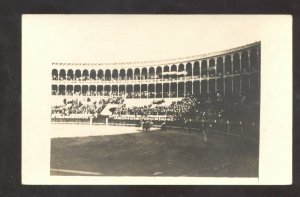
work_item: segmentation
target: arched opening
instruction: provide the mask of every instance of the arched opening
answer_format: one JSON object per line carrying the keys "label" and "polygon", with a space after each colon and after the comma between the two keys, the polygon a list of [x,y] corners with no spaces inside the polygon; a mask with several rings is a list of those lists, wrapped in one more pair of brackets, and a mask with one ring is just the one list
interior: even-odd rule
{"label": "arched opening", "polygon": [[119,96],[124,96],[125,94],[125,85],[120,85],[119,88]]}
{"label": "arched opening", "polygon": [[233,77],[233,95],[236,96],[240,96],[240,92],[241,94],[240,89],[240,84],[241,86],[240,81],[240,76],[237,76]]}
{"label": "arched opening", "polygon": [[208,71],[207,65],[207,61],[205,60],[204,59],[201,63],[201,77],[203,78],[207,77],[207,69]]}
{"label": "arched opening", "polygon": [[218,78],[217,81],[217,92],[223,95],[224,91],[224,87],[223,80],[222,78]]}
{"label": "arched opening", "polygon": [[139,80],[140,78],[140,69],[138,68],[137,67],[134,71],[134,78],[135,80]]}
{"label": "arched opening", "polygon": [[249,84],[250,86],[249,81],[249,75],[248,74],[244,74],[243,76],[242,74],[242,95],[246,95],[249,90]]}
{"label": "arched opening", "polygon": [[96,86],[95,85],[91,85],[90,88],[90,95],[92,96],[96,96]]}
{"label": "arched opening", "polygon": [[251,70],[255,70],[258,69],[258,60],[257,51],[254,47],[252,50],[251,48],[250,55],[250,66]]}
{"label": "arched opening", "polygon": [[250,96],[255,97],[259,95],[260,86],[259,88],[259,74],[257,73],[252,73],[250,76],[250,91],[252,95]]}
{"label": "arched opening", "polygon": [[103,85],[97,85],[97,96],[100,96],[98,95],[103,96]]}
{"label": "arched opening", "polygon": [[74,94],[73,89],[73,85],[67,85],[67,93],[65,94],[69,95],[73,95]]}
{"label": "arched opening", "polygon": [[66,71],[63,69],[61,69],[59,73],[59,80],[65,80],[66,78]]}
{"label": "arched opening", "polygon": [[111,86],[109,85],[105,85],[104,88],[104,96],[109,96],[111,92]]}
{"label": "arched opening", "polygon": [[232,67],[231,56],[227,55],[225,58],[225,72],[227,75],[232,74]]}
{"label": "arched opening", "polygon": [[59,85],[59,93],[57,94],[61,95],[65,95],[65,85]]}
{"label": "arched opening", "polygon": [[156,84],[156,98],[162,98],[162,84],[160,83],[158,84]]}
{"label": "arched opening", "polygon": [[132,69],[128,69],[127,72],[127,78],[128,80],[132,80],[133,78],[133,70]]}
{"label": "arched opening", "polygon": [[240,57],[238,53],[235,53],[233,57],[233,70],[234,74],[236,74],[240,72]]}
{"label": "arched opening", "polygon": [[142,79],[147,79],[148,78],[147,73],[147,68],[142,68],[142,77],[141,75]]}
{"label": "arched opening", "polygon": [[169,84],[170,83],[164,83],[163,86],[163,98],[169,98],[170,97],[169,90],[170,92]]}
{"label": "arched opening", "polygon": [[193,86],[193,94],[195,95],[199,95],[200,93],[200,81],[194,81]]}
{"label": "arched opening", "polygon": [[217,74],[218,76],[222,76],[224,72],[223,69],[223,59],[224,58],[220,57],[218,58],[217,59]]}
{"label": "arched opening", "polygon": [[84,96],[89,95],[88,86],[89,85],[83,85],[82,88],[82,93]]}
{"label": "arched opening", "polygon": [[248,72],[249,70],[249,61],[248,52],[246,51],[245,50],[242,54],[241,60],[242,66],[241,64],[242,70],[242,72]]}
{"label": "arched opening", "polygon": [[79,85],[75,85],[74,88],[74,92],[76,95],[80,95],[81,93],[81,86]]}
{"label": "arched opening", "polygon": [[95,80],[96,80],[96,71],[95,70],[91,70],[90,73],[90,79]]}
{"label": "arched opening", "polygon": [[57,95],[57,90],[58,92],[57,88],[58,89],[57,85],[52,85],[52,90],[51,94],[53,95]]}
{"label": "arched opening", "polygon": [[165,72],[169,72],[169,66],[164,66],[164,70],[163,71]]}
{"label": "arched opening", "polygon": [[178,68],[178,72],[180,72],[184,71],[184,65],[181,63]]}
{"label": "arched opening", "polygon": [[154,84],[149,84],[148,87],[148,98],[154,98],[155,96],[155,91]]}
{"label": "arched opening", "polygon": [[155,79],[155,71],[154,67],[150,67],[149,70],[149,78],[151,79]]}
{"label": "arched opening", "polygon": [[85,70],[83,70],[82,76],[84,81],[89,79],[89,72],[86,68]]}
{"label": "arched opening", "polygon": [[141,94],[140,96],[140,85],[139,84],[135,84],[134,87],[134,98],[140,98]]}
{"label": "arched opening", "polygon": [[58,70],[57,69],[53,69],[52,72],[52,80],[57,80],[58,78]]}
{"label": "arched opening", "polygon": [[180,82],[179,84],[178,82],[178,97],[184,97],[184,82]]}
{"label": "arched opening", "polygon": [[171,93],[170,97],[175,98],[177,97],[177,83],[171,83]]}
{"label": "arched opening", "polygon": [[180,65],[179,63],[178,70],[178,77],[179,79],[183,79],[186,74],[184,67],[185,66],[181,63]]}
{"label": "arched opening", "polygon": [[202,80],[201,83],[201,95],[207,95],[207,80]]}
{"label": "arched opening", "polygon": [[231,96],[232,94],[232,81],[231,77],[226,77],[225,80],[225,96]]}
{"label": "arched opening", "polygon": [[209,75],[210,77],[214,77],[215,75],[216,70],[215,65],[215,60],[214,59],[210,59],[209,62]]}
{"label": "arched opening", "polygon": [[156,70],[156,77],[159,79],[163,78],[162,77],[162,69],[159,65]]}
{"label": "arched opening", "polygon": [[108,68],[106,71],[105,69],[105,80],[111,80],[111,72]]}
{"label": "arched opening", "polygon": [[186,68],[187,76],[192,76],[192,65],[189,61],[186,65]]}
{"label": "arched opening", "polygon": [[97,77],[99,80],[104,80],[104,74],[103,70],[98,70]]}
{"label": "arched opening", "polygon": [[186,95],[192,95],[193,93],[193,85],[191,81],[187,81],[189,82],[186,82]]}
{"label": "arched opening", "polygon": [[[172,65],[171,68],[171,73],[172,71],[171,78],[173,79],[177,79],[177,66],[176,65]],[[173,73],[174,72],[176,73]]]}
{"label": "arched opening", "polygon": [[163,75],[163,79],[169,79],[169,74],[167,73],[171,70],[169,70],[169,66],[164,66],[163,73],[164,71]]}
{"label": "arched opening", "polygon": [[74,73],[72,69],[69,69],[67,72],[67,80],[73,80],[74,78]]}
{"label": "arched opening", "polygon": [[194,62],[193,75],[196,76],[200,76],[200,65],[198,61],[196,61]]}
{"label": "arched opening", "polygon": [[81,72],[78,68],[75,72],[75,80],[80,80],[81,78]]}
{"label": "arched opening", "polygon": [[177,72],[177,66],[176,65],[172,65],[171,68],[172,73],[173,71]]}
{"label": "arched opening", "polygon": [[147,88],[147,84],[142,84],[141,87],[141,98],[147,98],[148,92]]}
{"label": "arched opening", "polygon": [[126,98],[133,98],[133,85],[128,85],[126,86],[127,94]]}
{"label": "arched opening", "polygon": [[114,80],[118,80],[118,76],[119,78],[118,74],[118,70],[117,69],[113,69],[112,74],[112,79]]}
{"label": "arched opening", "polygon": [[119,96],[118,93],[118,86],[116,85],[112,85],[112,95],[115,96]]}
{"label": "arched opening", "polygon": [[209,82],[209,93],[210,95],[214,95],[215,93],[215,79],[210,79]]}
{"label": "arched opening", "polygon": [[120,72],[120,78],[121,80],[125,80],[126,76],[125,69],[121,69]]}

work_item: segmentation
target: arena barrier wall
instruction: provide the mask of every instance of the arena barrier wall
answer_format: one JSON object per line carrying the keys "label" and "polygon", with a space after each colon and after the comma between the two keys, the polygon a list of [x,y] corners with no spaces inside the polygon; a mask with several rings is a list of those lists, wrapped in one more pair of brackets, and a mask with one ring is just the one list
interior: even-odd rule
{"label": "arena barrier wall", "polygon": [[[247,123],[240,121],[209,120],[187,119],[187,125],[171,117],[147,117],[148,121],[149,120],[153,121],[154,127],[160,127],[162,122],[166,122],[167,127],[184,131],[190,131],[201,132],[204,130],[210,132],[218,133],[224,135],[235,136],[240,137],[254,141],[258,142],[259,136],[259,124],[253,122],[251,123]],[[132,116],[124,118],[120,117],[109,118],[107,117],[101,117],[90,119],[90,117],[82,118],[78,117],[78,118],[63,117],[57,118],[51,118],[52,123],[61,124],[91,124],[98,125],[96,124],[115,126],[134,126],[138,127],[141,120],[146,118],[141,116]]]}

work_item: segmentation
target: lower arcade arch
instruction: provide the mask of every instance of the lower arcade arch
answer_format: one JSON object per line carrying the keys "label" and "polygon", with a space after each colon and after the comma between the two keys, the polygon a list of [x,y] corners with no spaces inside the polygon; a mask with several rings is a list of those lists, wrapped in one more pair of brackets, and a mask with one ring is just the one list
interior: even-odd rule
{"label": "lower arcade arch", "polygon": [[162,84],[161,83],[157,83],[156,86],[156,98],[162,98]]}
{"label": "lower arcade arch", "polygon": [[147,84],[142,84],[141,87],[141,98],[148,98],[148,88]]}
{"label": "lower arcade arch", "polygon": [[173,98],[174,98],[178,97],[177,92],[177,83],[171,83],[171,88],[170,93],[171,93],[170,97]]}
{"label": "lower arcade arch", "polygon": [[155,84],[149,84],[148,87],[148,98],[155,98],[155,91],[156,93],[155,88]]}
{"label": "lower arcade arch", "polygon": [[168,83],[164,83],[163,86],[163,98],[169,98],[170,96],[170,84]]}

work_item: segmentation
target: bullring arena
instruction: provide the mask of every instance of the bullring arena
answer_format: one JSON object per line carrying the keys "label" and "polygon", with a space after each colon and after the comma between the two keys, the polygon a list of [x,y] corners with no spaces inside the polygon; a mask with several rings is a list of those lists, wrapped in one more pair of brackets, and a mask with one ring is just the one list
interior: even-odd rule
{"label": "bullring arena", "polygon": [[[108,176],[178,176],[201,177],[258,177],[259,148],[260,76],[260,41],[235,48],[208,54],[176,59],[142,62],[108,63],[52,63],[51,112],[52,133],[51,148],[51,175],[85,175]],[[153,123],[149,132],[143,132],[141,125],[147,121]],[[162,125],[166,126],[165,130],[161,129]]]}

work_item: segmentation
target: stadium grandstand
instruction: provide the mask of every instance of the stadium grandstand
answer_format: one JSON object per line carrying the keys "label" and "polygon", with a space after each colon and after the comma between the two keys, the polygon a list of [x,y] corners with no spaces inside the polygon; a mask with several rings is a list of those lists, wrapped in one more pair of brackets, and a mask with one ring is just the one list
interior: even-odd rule
{"label": "stadium grandstand", "polygon": [[112,63],[52,63],[52,85],[51,90],[52,98],[51,121],[56,122],[99,124],[135,124],[142,119],[151,119],[155,125],[159,125],[163,122],[167,122],[167,125],[175,127],[188,120],[190,127],[195,128],[211,126],[226,132],[236,127],[239,135],[247,128],[254,131],[249,137],[254,139],[258,139],[258,133],[260,101],[260,41],[250,44],[222,51],[190,57],[157,61]]}

